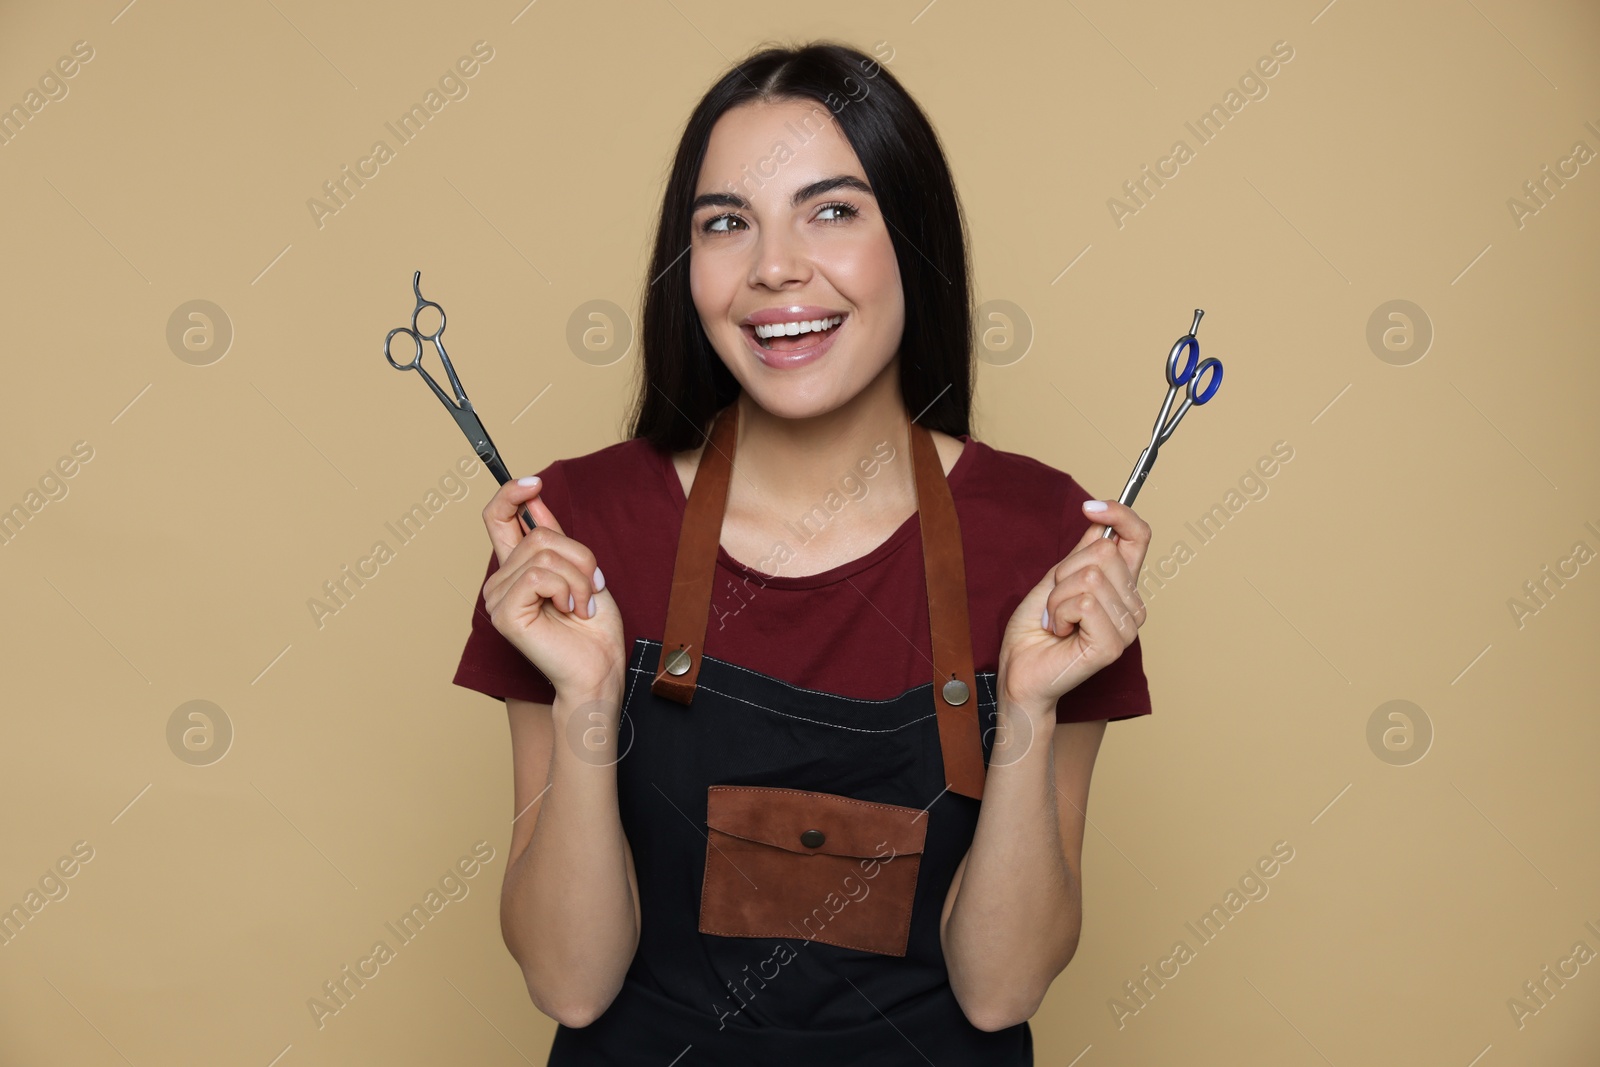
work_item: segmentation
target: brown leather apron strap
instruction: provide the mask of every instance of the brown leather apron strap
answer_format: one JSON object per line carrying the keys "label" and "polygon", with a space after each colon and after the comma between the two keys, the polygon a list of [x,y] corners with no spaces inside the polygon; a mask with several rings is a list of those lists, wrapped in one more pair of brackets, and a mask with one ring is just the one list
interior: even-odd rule
{"label": "brown leather apron strap", "polygon": [[981,799],[985,777],[978,715],[963,547],[956,508],[932,436],[924,426],[911,423],[911,438],[929,607],[935,700],[946,781],[953,792]]}
{"label": "brown leather apron strap", "polygon": [[687,501],[680,531],[661,656],[652,691],[658,696],[686,705],[691,702],[697,681],[706,632],[738,424],[736,401],[719,412],[702,453]]}
{"label": "brown leather apron strap", "polygon": [[[955,506],[932,436],[925,427],[912,423],[910,432],[922,541],[931,631],[933,690],[946,781],[951,791],[981,800],[985,773],[975,696],[975,682],[962,543]],[[660,661],[652,689],[656,695],[686,705],[693,700],[704,645],[738,427],[737,400],[717,414],[687,499],[679,540]]]}

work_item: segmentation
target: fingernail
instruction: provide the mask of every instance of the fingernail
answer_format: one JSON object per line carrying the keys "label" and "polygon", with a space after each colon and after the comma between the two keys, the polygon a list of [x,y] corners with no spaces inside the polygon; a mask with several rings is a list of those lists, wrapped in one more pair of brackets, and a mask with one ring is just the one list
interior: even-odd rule
{"label": "fingernail", "polygon": [[604,578],[600,568],[597,566],[594,571],[593,579],[596,592],[604,589]]}
{"label": "fingernail", "polygon": [[1091,512],[1101,512],[1107,510],[1107,506],[1106,502],[1098,500],[1090,500],[1083,503],[1084,510]]}
{"label": "fingernail", "polygon": [[575,600],[572,594],[569,593],[569,612],[575,610]]}
{"label": "fingernail", "polygon": [[592,594],[588,601],[587,610],[587,617],[593,618],[596,612],[596,602],[595,598]]}
{"label": "fingernail", "polygon": [[1041,627],[1046,630],[1050,630],[1050,621],[1048,608],[1043,611],[1042,616]]}
{"label": "fingernail", "polygon": [[517,484],[521,486],[530,487],[537,485],[540,480],[537,476],[529,476],[517,479]]}

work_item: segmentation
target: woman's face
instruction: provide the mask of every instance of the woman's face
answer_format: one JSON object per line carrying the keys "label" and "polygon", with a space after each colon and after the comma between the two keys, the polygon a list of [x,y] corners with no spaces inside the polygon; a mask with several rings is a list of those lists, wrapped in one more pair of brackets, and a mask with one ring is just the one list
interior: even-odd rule
{"label": "woman's face", "polygon": [[[806,418],[833,411],[857,396],[894,363],[903,332],[904,302],[900,274],[889,231],[858,159],[826,106],[810,99],[748,104],[726,111],[714,127],[699,175],[691,224],[690,283],[696,310],[713,346],[746,393],[764,410],[784,418]],[[783,336],[761,337],[771,329],[782,329]]]}

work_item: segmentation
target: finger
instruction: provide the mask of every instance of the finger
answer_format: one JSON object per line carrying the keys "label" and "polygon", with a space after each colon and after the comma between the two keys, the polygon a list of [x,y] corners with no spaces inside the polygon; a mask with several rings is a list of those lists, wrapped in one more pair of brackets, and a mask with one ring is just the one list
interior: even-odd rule
{"label": "finger", "polygon": [[1129,613],[1142,608],[1143,602],[1137,591],[1137,582],[1128,562],[1123,553],[1123,547],[1109,539],[1102,539],[1088,549],[1094,565],[1098,566],[1110,584],[1120,595],[1121,602]]}
{"label": "finger", "polygon": [[[1127,614],[1127,610],[1110,590],[1102,574],[1096,570],[1074,572],[1054,588],[1049,595],[1040,621],[1043,628],[1058,637],[1067,637],[1071,635],[1088,604],[1086,598],[1095,602],[1099,609],[1112,617]],[[1108,598],[1114,602],[1114,606],[1107,603]]]}
{"label": "finger", "polygon": [[554,516],[539,498],[543,488],[542,480],[535,475],[528,478],[511,480],[500,486],[483,510],[482,516],[500,566],[504,566],[511,552],[526,534],[517,516],[525,505],[539,528],[550,527],[560,534],[561,528]]}
{"label": "finger", "polygon": [[1057,588],[1070,577],[1082,571],[1099,569],[1112,587],[1119,593],[1127,611],[1132,613],[1143,605],[1137,591],[1137,583],[1120,546],[1110,539],[1092,538],[1083,543],[1056,566],[1051,574],[1046,577],[1051,589]]}
{"label": "finger", "polygon": [[1052,681],[1052,690],[1062,676],[1082,660],[1099,661],[1102,667],[1114,659],[1126,645],[1120,632],[1099,599],[1089,594],[1080,594],[1065,601],[1060,610],[1063,617],[1079,631],[1072,654]]}
{"label": "finger", "polygon": [[[1112,500],[1085,500],[1082,504],[1083,513],[1091,520],[1090,527],[1080,539],[1078,547],[1103,536],[1105,527],[1111,527],[1119,540],[1148,545],[1150,534],[1150,528],[1131,507]],[[1094,505],[1102,506],[1100,510],[1095,510]]]}
{"label": "finger", "polygon": [[499,611],[516,619],[537,614],[547,599],[558,612],[590,618],[589,605],[596,604],[588,583],[571,563],[557,553],[547,551],[526,562],[508,567],[505,580],[494,590],[485,589],[485,606],[493,619]]}
{"label": "finger", "polygon": [[1086,595],[1096,600],[1106,618],[1129,644],[1146,618],[1145,605],[1134,584],[1115,558],[1103,564],[1090,557],[1116,554],[1114,549],[1091,546],[1074,555],[1091,562],[1069,570],[1047,595],[1041,621],[1042,627],[1061,637],[1071,634],[1075,620],[1071,607],[1073,602]]}
{"label": "finger", "polygon": [[[559,532],[556,527],[540,525],[519,541],[501,565],[502,570],[513,571],[542,552],[553,551],[566,559],[583,577],[591,593],[604,588],[604,577],[599,571],[597,559],[587,546]],[[499,571],[489,576],[489,583],[499,579]]]}
{"label": "finger", "polygon": [[524,565],[538,568],[557,576],[565,586],[566,592],[551,596],[553,606],[564,613],[571,613],[583,618],[590,618],[594,613],[588,606],[594,604],[596,568],[587,564],[586,559],[592,560],[592,556],[584,546],[568,539],[562,539],[565,543],[541,549],[529,555]]}
{"label": "finger", "polygon": [[[1097,539],[1114,540],[1130,572],[1137,573],[1142,566],[1149,547],[1151,532],[1149,525],[1131,508],[1114,500],[1099,501],[1087,500],[1082,503],[1083,513],[1092,521],[1076,547],[1080,548]],[[1115,532],[1115,538],[1102,538],[1107,526]],[[1103,510],[1091,510],[1091,505],[1103,505]]]}
{"label": "finger", "polygon": [[1057,565],[1054,576],[1057,583],[1081,569],[1097,567],[1103,571],[1115,587],[1127,593],[1133,593],[1136,588],[1134,574],[1125,558],[1123,548],[1114,540],[1101,538],[1092,538],[1083,543]]}
{"label": "finger", "polygon": [[491,593],[486,586],[484,596],[486,609],[497,626],[504,619],[518,620],[539,615],[544,601],[548,600],[564,609],[570,595],[565,579],[559,574],[531,564],[509,569],[507,580]]}
{"label": "finger", "polygon": [[525,572],[532,568],[552,577],[560,584],[552,587],[547,581],[539,588],[551,590],[544,594],[561,613],[589,619],[599,612],[600,604],[596,598],[605,587],[604,579],[589,548],[546,528],[538,528],[514,550],[504,567],[489,576],[484,585],[485,603],[488,607],[506,597],[509,589],[524,578]]}

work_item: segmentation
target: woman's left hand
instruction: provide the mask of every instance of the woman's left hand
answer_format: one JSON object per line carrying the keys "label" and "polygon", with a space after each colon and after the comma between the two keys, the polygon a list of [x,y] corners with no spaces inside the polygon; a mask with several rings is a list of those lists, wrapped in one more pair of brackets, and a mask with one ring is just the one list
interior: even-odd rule
{"label": "woman's left hand", "polygon": [[[1057,699],[1115,660],[1135,638],[1147,615],[1135,582],[1149,547],[1150,527],[1130,508],[1110,499],[1104,512],[1084,511],[1092,523],[1075,548],[1024,597],[1007,624],[998,659],[997,681],[1002,698],[1027,713],[1035,723],[1053,723]],[[1115,529],[1116,538],[1102,538],[1105,525]]]}

